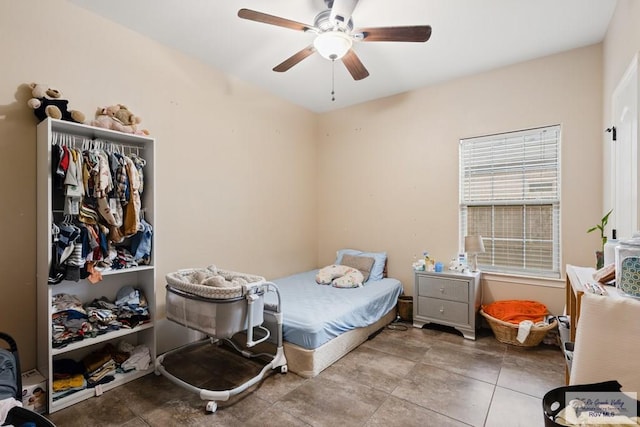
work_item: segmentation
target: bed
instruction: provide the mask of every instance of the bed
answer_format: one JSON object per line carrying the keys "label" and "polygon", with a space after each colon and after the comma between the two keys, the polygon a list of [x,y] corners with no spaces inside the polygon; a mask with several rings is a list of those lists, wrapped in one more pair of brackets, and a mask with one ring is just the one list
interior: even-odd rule
{"label": "bed", "polygon": [[[167,275],[167,319],[216,338],[228,341],[235,350],[251,347],[256,355],[265,354],[273,355],[271,367],[290,371],[307,378],[315,376],[365,341],[374,333],[396,319],[396,305],[403,288],[399,280],[386,277],[386,254],[344,249],[338,252],[335,262],[331,265],[281,278],[268,282],[262,277],[226,271],[213,266],[202,269],[186,269]],[[257,289],[262,287],[273,288],[273,292],[259,292],[253,302],[253,294],[226,294],[246,288],[248,284],[229,288],[225,279],[222,287],[215,281],[232,273],[233,277],[247,278]],[[206,398],[225,400],[215,392],[205,390]],[[177,381],[175,382],[203,395],[202,390]],[[172,379],[170,375],[163,373],[161,355],[156,370]],[[326,280],[326,284],[317,284],[317,280]]]}
{"label": "bed", "polygon": [[[375,258],[363,287],[345,288],[317,284],[315,279],[319,269],[304,272],[273,280],[279,289],[282,302],[284,350],[289,370],[301,376],[308,378],[315,376],[362,343],[373,333],[396,319],[396,308],[397,301],[403,290],[401,282],[396,279],[386,277],[386,253],[370,253],[346,249],[339,251],[335,264],[348,264],[355,261],[359,267],[360,258]],[[265,297],[265,308],[277,302],[272,294]],[[265,316],[266,326],[271,329],[272,320]]]}

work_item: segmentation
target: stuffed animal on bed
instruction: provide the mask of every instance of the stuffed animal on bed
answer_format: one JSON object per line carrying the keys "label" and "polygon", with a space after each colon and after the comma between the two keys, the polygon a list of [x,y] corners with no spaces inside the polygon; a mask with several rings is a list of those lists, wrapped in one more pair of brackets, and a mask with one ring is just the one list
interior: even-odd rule
{"label": "stuffed animal on bed", "polygon": [[364,278],[363,274],[357,269],[344,265],[331,265],[321,268],[316,275],[316,283],[324,285],[330,284],[334,287],[345,288],[363,287]]}

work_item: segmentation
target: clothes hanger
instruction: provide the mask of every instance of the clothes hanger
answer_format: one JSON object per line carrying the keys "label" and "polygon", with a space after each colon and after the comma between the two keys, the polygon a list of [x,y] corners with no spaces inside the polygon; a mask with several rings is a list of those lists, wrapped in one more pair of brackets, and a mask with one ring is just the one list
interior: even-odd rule
{"label": "clothes hanger", "polygon": [[56,225],[53,221],[51,224],[51,233],[54,241],[57,241],[60,231],[60,229],[57,224]]}

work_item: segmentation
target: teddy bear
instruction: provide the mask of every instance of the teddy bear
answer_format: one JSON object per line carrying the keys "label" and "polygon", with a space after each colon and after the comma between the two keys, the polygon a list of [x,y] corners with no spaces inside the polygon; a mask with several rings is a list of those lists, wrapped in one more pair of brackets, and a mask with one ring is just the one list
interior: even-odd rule
{"label": "teddy bear", "polygon": [[117,105],[109,107],[113,110],[113,115],[121,122],[126,125],[136,125],[141,122],[141,118],[133,114],[126,106],[121,104],[117,104]]}
{"label": "teddy bear", "polygon": [[137,125],[141,122],[141,119],[133,114],[127,107],[121,104],[117,104],[115,105],[98,108],[95,115],[95,119],[90,124],[93,126],[114,130],[121,132],[142,135],[148,135],[149,133],[146,129],[144,130],[138,129]]}
{"label": "teddy bear", "polygon": [[31,90],[32,97],[27,101],[27,105],[34,110],[35,115],[41,122],[48,117],[79,123],[85,123],[85,116],[82,112],[75,110],[68,110],[68,100],[61,99],[62,95],[57,89],[51,88],[45,84],[31,83],[29,86]]}

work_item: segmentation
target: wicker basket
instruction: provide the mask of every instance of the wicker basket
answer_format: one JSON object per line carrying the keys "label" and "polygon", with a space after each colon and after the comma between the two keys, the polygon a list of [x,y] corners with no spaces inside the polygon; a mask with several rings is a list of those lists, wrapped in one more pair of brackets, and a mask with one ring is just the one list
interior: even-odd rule
{"label": "wicker basket", "polygon": [[486,313],[481,308],[480,314],[486,318],[497,340],[504,343],[522,347],[533,347],[539,345],[549,331],[557,327],[558,323],[555,317],[550,325],[542,326],[533,326],[524,342],[522,343],[517,340],[518,325],[502,321],[493,317]]}

